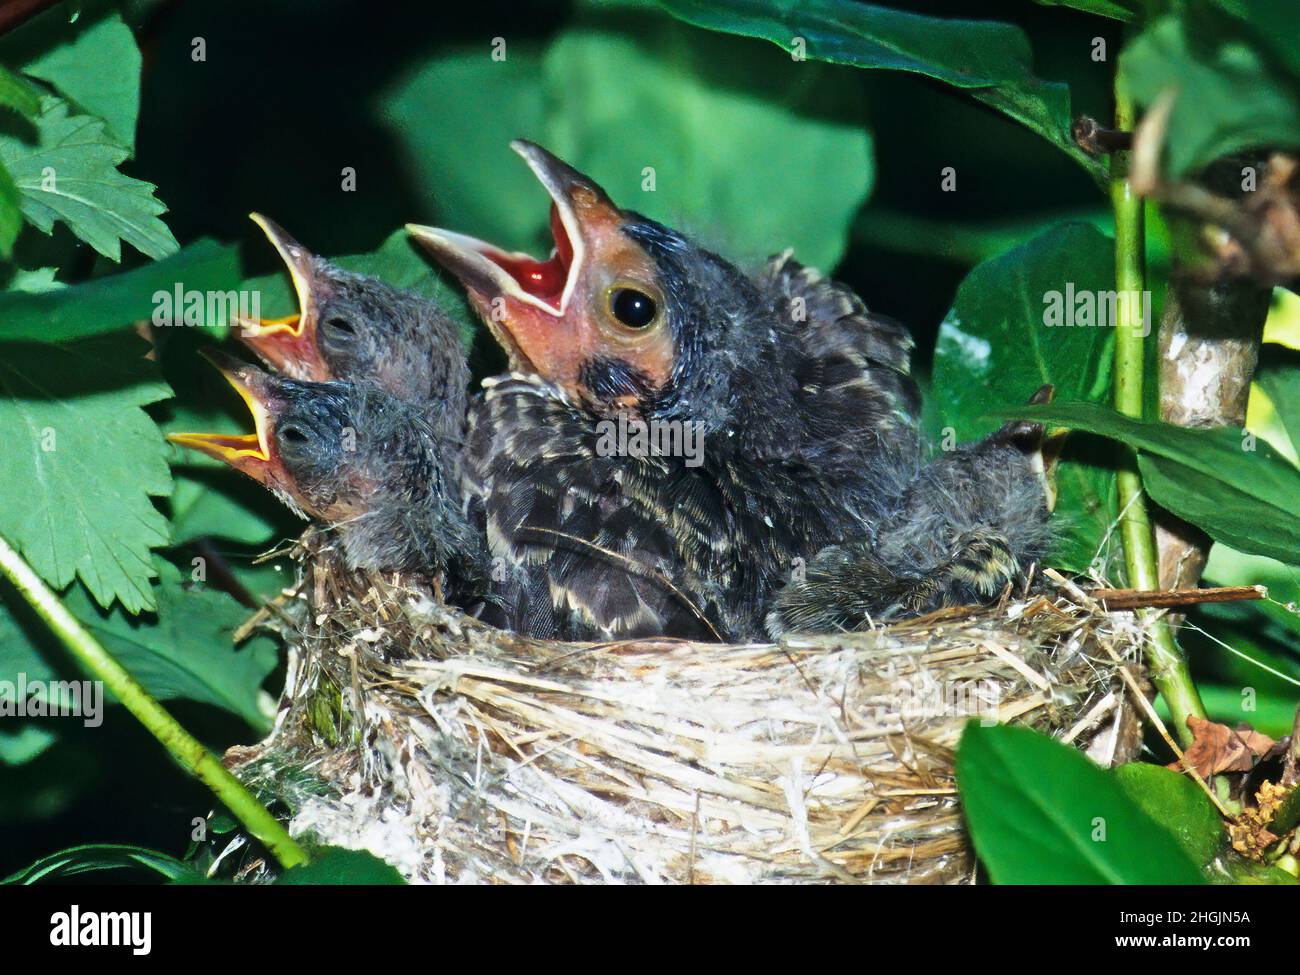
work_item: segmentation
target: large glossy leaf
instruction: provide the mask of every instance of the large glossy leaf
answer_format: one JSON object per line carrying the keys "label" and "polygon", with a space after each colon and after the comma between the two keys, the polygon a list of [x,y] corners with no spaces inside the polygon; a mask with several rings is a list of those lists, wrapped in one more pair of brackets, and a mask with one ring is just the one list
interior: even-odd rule
{"label": "large glossy leaf", "polygon": [[[973,269],[960,287],[953,306],[941,326],[935,354],[932,393],[940,424],[951,427],[958,440],[976,439],[999,425],[989,415],[1026,401],[1041,384],[1053,383],[1058,398],[1103,401],[1110,399],[1113,338],[1110,328],[1050,327],[1044,324],[1045,296],[1071,288],[1100,292],[1114,289],[1111,241],[1089,224],[1061,224]],[[1070,443],[1056,470],[1058,501],[1055,521],[1060,540],[1051,561],[1073,571],[1085,571],[1095,562],[1108,563],[1110,530],[1117,514],[1114,475],[1096,444]]]}
{"label": "large glossy leaf", "polygon": [[169,494],[172,487],[160,431],[142,407],[170,396],[170,391],[144,356],[148,346],[134,335],[95,337],[61,345],[8,344],[0,361],[0,493],[0,533],[19,548],[35,570],[58,589],[80,577],[102,606],[118,600],[131,612],[154,608],[152,549],[167,543],[167,524],[151,499]]}
{"label": "large glossy leaf", "polygon": [[[662,15],[627,13],[563,35],[548,49],[543,66],[544,85],[551,98],[546,128],[553,149],[597,177],[619,204],[690,232],[729,255],[751,264],[790,245],[804,263],[828,270],[840,262],[851,222],[867,196],[875,170],[858,87],[826,65],[793,63],[787,55],[756,41],[696,31]],[[815,178],[793,179],[793,173],[816,173]]]}
{"label": "large glossy leaf", "polygon": [[1028,37],[1016,26],[996,21],[942,18],[851,0],[659,0],[663,6],[686,21],[710,29],[764,38],[805,57],[868,68],[892,69],[922,74],[959,88],[1038,132],[1096,175],[1101,171],[1076,145],[1070,135],[1071,113],[1069,91],[1064,84],[1045,81],[1034,75]]}
{"label": "large glossy leaf", "polygon": [[155,295],[162,291],[171,296],[177,285],[193,291],[222,291],[239,287],[238,249],[203,238],[168,258],[129,271],[108,275],[65,288],[11,290],[0,295],[0,340],[56,342],[122,329],[137,321],[150,320],[155,308]]}
{"label": "large glossy leaf", "polygon": [[[236,628],[246,620],[250,612],[225,593],[193,583],[168,561],[157,562],[158,580],[151,598],[157,610],[134,618],[117,609],[108,612],[98,608],[82,588],[76,585],[63,596],[66,606],[151,695],[161,700],[182,699],[211,705],[237,715],[258,731],[269,729],[269,715],[261,685],[276,664],[279,655],[274,640],[259,634],[236,648],[231,638]],[[41,625],[23,613],[7,613],[0,603],[0,679],[13,681],[20,672],[30,681],[77,677],[76,669],[64,662],[64,652]]]}
{"label": "large glossy leaf", "polygon": [[[540,50],[511,42],[505,61],[494,61],[479,47],[445,56],[404,77],[384,96],[384,112],[393,134],[407,149],[417,186],[427,195],[428,213],[416,216],[517,248],[550,247],[546,193],[506,144],[524,136],[544,144],[603,184],[618,203],[691,232],[736,259],[761,259],[790,245],[804,262],[830,270],[844,251],[850,222],[868,193],[874,170],[858,92],[824,65],[797,64],[769,47],[747,39],[706,35],[655,11],[622,8],[582,12],[576,26]],[[792,179],[792,173],[816,173],[816,178]]]}
{"label": "large glossy leaf", "polygon": [[48,234],[56,221],[64,222],[75,235],[111,260],[120,261],[122,240],[151,257],[159,259],[177,250],[177,242],[159,216],[167,209],[154,195],[154,186],[120,173],[117,168],[129,151],[106,132],[104,122],[96,117],[71,113],[67,101],[48,95],[41,100],[41,113],[34,119],[35,137],[31,143],[20,133],[0,133],[0,163],[9,171],[22,196],[22,209],[27,221]]}
{"label": "large glossy leaf", "polygon": [[1267,444],[1236,428],[1192,429],[1134,420],[1092,403],[1060,403],[1014,411],[1016,415],[1048,421],[1114,438],[1139,450],[1139,463],[1147,489],[1157,503],[1235,548],[1292,563],[1300,562],[1300,515],[1295,504],[1300,495],[1300,472]]}
{"label": "large glossy leaf", "polygon": [[399,885],[406,884],[400,873],[388,863],[366,851],[332,847],[323,847],[313,852],[311,862],[285,871],[276,882],[282,885]]}
{"label": "large glossy leaf", "polygon": [[1175,838],[1194,863],[1205,866],[1224,844],[1225,833],[1222,819],[1202,789],[1187,776],[1160,766],[1144,763],[1130,763],[1114,769],[1112,773],[1127,796],[1153,820],[1165,827]]}
{"label": "large glossy leaf", "polygon": [[1196,884],[1204,882],[1200,871],[1175,838],[1132,801],[1114,778],[1075,750],[1029,729],[1010,727],[982,727],[974,721],[966,728],[958,748],[956,770],[961,800],[976,851],[995,883]]}
{"label": "large glossy leaf", "polygon": [[[1168,171],[1174,176],[1182,176],[1228,154],[1253,147],[1294,147],[1300,145],[1300,79],[1278,68],[1257,39],[1242,30],[1237,22],[1206,4],[1189,4],[1178,13],[1160,18],[1124,50],[1119,62],[1122,81],[1142,104],[1149,105],[1166,90],[1179,91],[1170,120],[1165,144]],[[1268,32],[1278,39],[1283,35],[1275,28]],[[1294,48],[1293,36],[1285,42]]]}
{"label": "large glossy leaf", "polygon": [[1046,6],[1058,6],[1071,8],[1126,22],[1136,19],[1139,6],[1137,0],[1034,0],[1040,4]]}

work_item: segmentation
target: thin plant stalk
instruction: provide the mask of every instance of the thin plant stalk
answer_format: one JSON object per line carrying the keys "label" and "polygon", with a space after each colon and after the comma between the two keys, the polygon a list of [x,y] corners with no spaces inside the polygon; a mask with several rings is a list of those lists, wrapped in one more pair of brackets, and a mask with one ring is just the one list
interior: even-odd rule
{"label": "thin plant stalk", "polygon": [[[1158,557],[1147,502],[1133,452],[1123,447],[1124,455],[1117,477],[1121,535],[1129,587],[1152,592],[1159,588]],[[1186,722],[1190,716],[1205,718],[1205,710],[1184,656],[1166,620],[1152,620],[1145,654],[1154,685],[1167,702],[1179,740],[1186,748],[1194,738]],[[1112,155],[1110,190],[1115,226],[1116,288],[1120,295],[1146,294],[1144,245],[1145,239],[1143,200],[1134,194],[1125,173],[1125,161],[1119,152]],[[1143,412],[1146,339],[1141,321],[1134,320],[1136,302],[1120,300],[1115,359],[1115,408],[1122,414],[1140,419]],[[1134,124],[1133,102],[1117,83],[1115,91],[1116,129],[1130,132]]]}
{"label": "thin plant stalk", "polygon": [[202,781],[240,822],[258,839],[285,868],[307,863],[308,856],[267,809],[221,764],[220,760],[180,725],[71,613],[14,548],[0,536],[0,570],[68,650],[94,677],[98,678],[187,771]]}

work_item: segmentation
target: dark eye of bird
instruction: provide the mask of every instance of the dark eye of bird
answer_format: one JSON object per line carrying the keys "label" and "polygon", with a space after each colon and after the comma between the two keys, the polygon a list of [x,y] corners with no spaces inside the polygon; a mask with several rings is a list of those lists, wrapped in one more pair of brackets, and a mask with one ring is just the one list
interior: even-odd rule
{"label": "dark eye of bird", "polygon": [[611,293],[610,306],[613,315],[621,323],[626,326],[639,329],[648,326],[654,321],[657,314],[656,302],[648,295],[638,290],[630,288],[617,288]]}

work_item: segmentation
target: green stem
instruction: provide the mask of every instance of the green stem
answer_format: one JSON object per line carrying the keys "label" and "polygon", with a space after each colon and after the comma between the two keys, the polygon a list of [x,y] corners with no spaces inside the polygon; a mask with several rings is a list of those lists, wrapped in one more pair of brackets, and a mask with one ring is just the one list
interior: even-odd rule
{"label": "green stem", "polygon": [[106,686],[184,768],[203,782],[285,868],[307,863],[307,855],[282,826],[222,764],[218,758],[190,735],[105,649],[67,609],[14,548],[0,536],[0,569],[45,623],[75,657]]}
{"label": "green stem", "polygon": [[[1157,550],[1135,454],[1126,449],[1117,477],[1121,533],[1129,587],[1151,591],[1160,588]],[[1166,620],[1153,620],[1146,652],[1153,683],[1167,701],[1179,741],[1186,747],[1193,737],[1187,726],[1188,716],[1205,717],[1205,711],[1184,657]],[[1118,153],[1112,155],[1110,190],[1115,223],[1116,289],[1121,292],[1145,294],[1145,235],[1143,201],[1134,195],[1124,172],[1124,161]],[[1140,321],[1129,321],[1135,302],[1119,302],[1121,317],[1116,330],[1115,378],[1115,405],[1118,412],[1137,418],[1142,417],[1146,337]],[[1132,100],[1115,84],[1116,129],[1132,131],[1135,122]]]}

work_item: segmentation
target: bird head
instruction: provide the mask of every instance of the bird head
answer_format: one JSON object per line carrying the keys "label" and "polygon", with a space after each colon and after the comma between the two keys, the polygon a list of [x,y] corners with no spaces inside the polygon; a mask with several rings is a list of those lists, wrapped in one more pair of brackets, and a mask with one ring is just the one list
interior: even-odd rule
{"label": "bird head", "polygon": [[208,357],[245,402],[253,418],[253,434],[173,433],[167,439],[220,460],[264,485],[300,514],[336,523],[358,515],[378,489],[383,464],[375,462],[365,388],[345,383],[312,383],[283,378],[219,352],[207,352]]}
{"label": "bird head", "polygon": [[762,319],[763,300],[740,270],[676,232],[634,212],[619,208],[597,183],[536,144],[516,140],[511,147],[523,157],[551,198],[550,229],[555,244],[550,255],[542,260],[451,231],[408,224],[408,231],[466,286],[471,301],[509,357],[512,370],[536,374],[561,388],[571,400],[601,413],[629,410],[652,416],[700,419],[731,401],[726,387],[770,339]]}
{"label": "bird head", "polygon": [[348,272],[309,252],[276,223],[256,212],[250,216],[260,226],[284,260],[292,280],[299,307],[298,313],[284,318],[258,321],[239,320],[239,338],[271,367],[292,378],[320,382],[335,380],[371,382],[401,399],[428,394],[447,399],[465,386],[463,356],[455,327],[437,305],[417,295],[391,287],[375,278]]}

